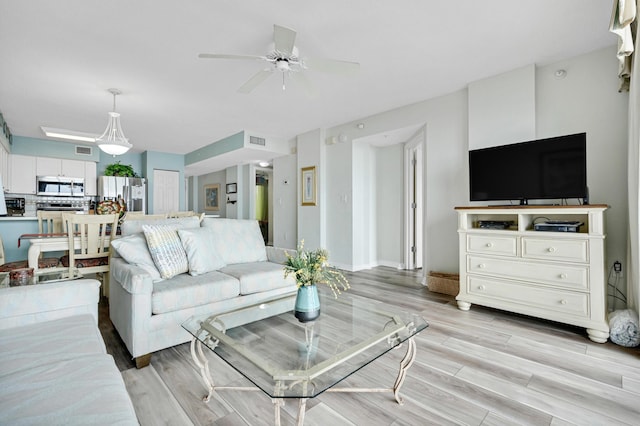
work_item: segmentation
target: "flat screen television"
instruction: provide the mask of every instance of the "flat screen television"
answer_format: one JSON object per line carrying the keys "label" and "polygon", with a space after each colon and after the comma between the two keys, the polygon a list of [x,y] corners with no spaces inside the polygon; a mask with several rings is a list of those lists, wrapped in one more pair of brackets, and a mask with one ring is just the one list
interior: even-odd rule
{"label": "flat screen television", "polygon": [[569,199],[574,198],[588,200],[586,160],[586,133],[575,134],[474,150],[469,151],[470,201],[482,201],[519,200],[521,204],[528,204],[529,200]]}

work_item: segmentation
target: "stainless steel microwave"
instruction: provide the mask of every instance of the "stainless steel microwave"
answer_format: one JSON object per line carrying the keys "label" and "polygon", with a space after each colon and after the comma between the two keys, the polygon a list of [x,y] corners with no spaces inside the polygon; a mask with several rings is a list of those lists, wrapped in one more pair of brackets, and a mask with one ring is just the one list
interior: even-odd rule
{"label": "stainless steel microwave", "polygon": [[37,195],[44,196],[59,196],[80,197],[84,197],[84,178],[77,178],[58,176],[37,176]]}

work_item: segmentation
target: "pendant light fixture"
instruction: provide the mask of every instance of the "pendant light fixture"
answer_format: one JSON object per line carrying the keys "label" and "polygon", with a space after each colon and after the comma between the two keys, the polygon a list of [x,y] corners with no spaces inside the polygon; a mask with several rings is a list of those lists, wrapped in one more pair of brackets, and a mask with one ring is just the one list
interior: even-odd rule
{"label": "pendant light fixture", "polygon": [[109,115],[109,121],[106,129],[101,136],[96,139],[96,143],[101,150],[106,153],[114,156],[126,153],[133,146],[124,135],[120,123],[120,114],[116,112],[116,96],[122,93],[120,90],[112,88],[107,90],[113,95],[113,111],[108,113]]}

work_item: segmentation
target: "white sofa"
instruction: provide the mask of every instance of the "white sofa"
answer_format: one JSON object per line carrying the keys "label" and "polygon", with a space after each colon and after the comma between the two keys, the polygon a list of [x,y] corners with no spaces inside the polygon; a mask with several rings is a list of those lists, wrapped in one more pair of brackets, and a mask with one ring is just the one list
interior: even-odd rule
{"label": "white sofa", "polygon": [[[285,278],[282,264],[285,258],[284,250],[265,246],[257,221],[232,219],[191,217],[161,220],[124,222],[121,228],[121,237],[112,242],[109,300],[111,320],[140,369],[148,364],[153,352],[189,341],[192,337],[180,325],[193,315],[207,315],[226,312],[295,292],[297,288],[293,277]],[[177,274],[168,279],[162,279],[162,268],[158,264],[158,258],[172,262],[174,257],[181,257],[180,249],[174,241],[166,247],[149,244],[150,235],[143,233],[145,224],[157,230],[168,227],[178,234],[180,244],[187,257],[188,272],[173,265],[168,269]],[[246,322],[260,319],[247,317]],[[174,235],[166,238],[174,240]]]}
{"label": "white sofa", "polygon": [[0,289],[0,425],[138,425],[134,408],[112,356],[107,353],[97,325],[99,292],[100,282],[84,279],[71,281]]}

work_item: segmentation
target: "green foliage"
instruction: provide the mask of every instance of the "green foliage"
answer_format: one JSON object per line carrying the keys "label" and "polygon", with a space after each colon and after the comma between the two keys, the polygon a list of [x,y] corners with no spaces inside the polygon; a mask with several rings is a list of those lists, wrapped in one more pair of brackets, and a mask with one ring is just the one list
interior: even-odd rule
{"label": "green foliage", "polygon": [[134,171],[132,165],[122,165],[118,160],[116,163],[110,164],[106,167],[104,172],[106,176],[111,176],[132,177],[139,177]]}
{"label": "green foliage", "polygon": [[297,251],[292,255],[286,252],[287,259],[284,265],[284,271],[285,277],[293,274],[296,280],[298,287],[316,284],[327,284],[336,298],[341,292],[341,290],[347,291],[350,287],[347,280],[340,271],[328,265],[328,252],[324,249],[317,249],[313,251],[308,251],[304,250],[304,240],[302,240],[298,246]]}

